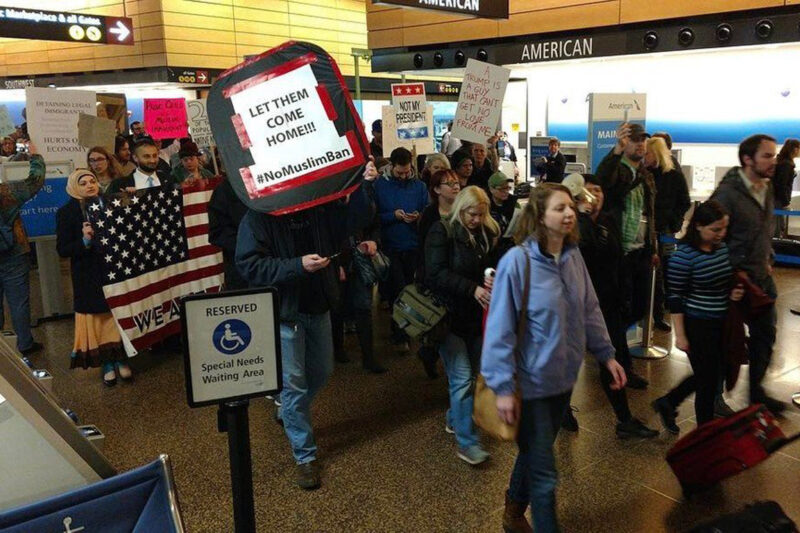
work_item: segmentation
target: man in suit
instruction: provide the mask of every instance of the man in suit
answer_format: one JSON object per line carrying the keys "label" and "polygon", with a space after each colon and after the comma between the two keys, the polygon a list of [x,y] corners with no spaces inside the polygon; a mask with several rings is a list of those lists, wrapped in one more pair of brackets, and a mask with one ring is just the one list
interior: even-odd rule
{"label": "man in suit", "polygon": [[159,148],[151,138],[144,138],[134,145],[132,157],[137,166],[136,170],[130,175],[116,179],[109,186],[107,193],[111,194],[123,191],[132,192],[152,187],[159,187],[163,185],[174,186],[174,180],[168,175],[158,171],[159,155]]}
{"label": "man in suit", "polygon": [[566,164],[565,156],[560,151],[560,140],[554,137],[550,139],[548,147],[549,153],[545,156],[541,157],[535,167],[540,174],[544,177],[546,182],[555,183],[559,183],[563,180]]}

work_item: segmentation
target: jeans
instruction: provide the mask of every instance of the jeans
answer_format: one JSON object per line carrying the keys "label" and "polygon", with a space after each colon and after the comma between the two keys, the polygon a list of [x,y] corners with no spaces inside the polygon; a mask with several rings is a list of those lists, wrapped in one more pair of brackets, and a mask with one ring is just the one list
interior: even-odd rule
{"label": "jeans", "polygon": [[11,256],[0,258],[0,327],[4,322],[2,299],[5,294],[10,309],[13,328],[17,336],[17,349],[21,351],[29,349],[33,344],[34,340],[31,333],[30,292],[30,261],[27,254],[20,254]]}
{"label": "jeans", "polygon": [[[776,327],[777,317],[775,306],[771,305],[765,312],[753,319],[745,319],[749,329],[750,338],[748,342],[750,395],[751,403],[763,402],[767,396],[761,384],[771,361],[773,348],[776,338]],[[765,292],[773,298],[777,298],[777,290],[773,278],[769,276],[764,279],[755,281]]]}
{"label": "jeans", "polygon": [[553,446],[571,395],[571,390],[561,394],[546,398],[523,400],[521,407],[521,417],[517,441],[519,452],[512,473],[507,494],[514,503],[530,502],[534,530],[538,533],[553,533],[559,531],[556,511],[555,490],[557,483],[557,474]]}
{"label": "jeans", "polygon": [[473,409],[473,375],[470,355],[475,349],[480,350],[481,338],[477,337],[466,340],[450,332],[438,348],[443,361],[448,381],[450,405],[447,415],[447,422],[454,430],[458,446],[463,449],[479,444],[479,439],[474,427],[472,419]]}
{"label": "jeans", "polygon": [[327,312],[319,315],[299,314],[295,322],[281,322],[280,328],[283,389],[281,395],[282,404],[279,413],[295,459],[298,464],[307,463],[316,459],[317,446],[314,439],[310,413],[311,402],[327,381],[333,370],[333,354],[330,316]]}

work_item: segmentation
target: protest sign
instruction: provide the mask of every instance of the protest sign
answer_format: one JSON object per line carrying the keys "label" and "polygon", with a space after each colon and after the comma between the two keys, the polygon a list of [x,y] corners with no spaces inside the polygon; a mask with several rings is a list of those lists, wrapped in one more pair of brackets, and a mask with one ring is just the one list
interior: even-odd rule
{"label": "protest sign", "polygon": [[281,214],[329,202],[352,192],[360,181],[368,151],[367,140],[342,76],[332,58],[320,48],[309,43],[289,42],[250,59],[223,73],[213,85],[208,97],[209,117],[214,137],[236,192],[245,204],[258,211]]}
{"label": "protest sign", "polygon": [[[430,154],[436,152],[435,141],[431,134],[426,138],[399,138],[396,121],[397,111],[394,106],[382,106],[383,148],[384,154],[388,155],[396,148],[403,147],[411,151],[415,150],[418,155]],[[425,110],[426,118],[426,127],[431,133],[433,130],[433,105],[427,105]]]}
{"label": "protest sign", "polygon": [[396,134],[399,140],[428,138],[433,130],[428,128],[426,97],[424,83],[411,83],[407,84],[391,84],[395,114]]}
{"label": "protest sign", "polygon": [[90,149],[96,146],[101,146],[110,152],[108,153],[114,153],[114,148],[116,131],[115,122],[106,118],[101,118],[81,113],[78,118],[78,137],[80,145]]}
{"label": "protest sign", "polygon": [[511,70],[469,58],[462,84],[452,130],[452,137],[472,142],[483,143],[497,132],[504,98]]}
{"label": "protest sign", "polygon": [[189,131],[194,142],[200,147],[210,147],[215,145],[207,112],[207,103],[206,99],[200,99],[196,100],[187,100],[186,105],[189,124]]}
{"label": "protest sign", "polygon": [[150,99],[146,98],[144,101],[144,121],[147,133],[156,140],[186,137],[188,133],[187,117],[185,100],[182,98],[164,98]]}
{"label": "protest sign", "polygon": [[0,136],[6,136],[11,134],[16,131],[15,125],[10,116],[7,106],[0,104]]}
{"label": "protest sign", "polygon": [[59,90],[48,88],[28,88],[26,90],[26,108],[28,131],[39,152],[46,161],[71,159],[76,167],[86,167],[86,148],[79,143],[78,128],[78,116],[82,113],[96,116],[96,93],[92,91],[66,90]]}

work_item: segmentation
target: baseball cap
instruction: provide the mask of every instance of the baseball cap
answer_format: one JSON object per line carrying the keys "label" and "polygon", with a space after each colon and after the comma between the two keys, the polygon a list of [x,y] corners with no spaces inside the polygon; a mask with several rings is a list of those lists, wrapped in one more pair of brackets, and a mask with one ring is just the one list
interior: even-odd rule
{"label": "baseball cap", "polygon": [[382,132],[382,119],[377,119],[379,120],[375,120],[372,124],[372,132]]}
{"label": "baseball cap", "polygon": [[640,142],[652,136],[650,134],[646,133],[642,125],[637,123],[631,123],[628,125],[629,129],[629,138],[634,142]]}
{"label": "baseball cap", "polygon": [[496,172],[491,175],[488,181],[489,188],[498,188],[504,184],[509,182],[513,183],[514,180],[510,178],[502,172]]}

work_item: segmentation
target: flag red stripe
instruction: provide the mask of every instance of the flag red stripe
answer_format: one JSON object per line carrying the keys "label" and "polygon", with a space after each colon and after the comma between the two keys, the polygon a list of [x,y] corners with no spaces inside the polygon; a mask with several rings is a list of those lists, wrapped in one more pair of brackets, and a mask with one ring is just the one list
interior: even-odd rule
{"label": "flag red stripe", "polygon": [[184,205],[182,212],[185,217],[196,215],[207,214],[208,208],[207,202],[202,202],[188,205]]}
{"label": "flag red stripe", "polygon": [[204,256],[216,254],[221,252],[221,249],[215,246],[211,245],[200,246],[202,247],[193,248],[189,249],[189,259],[196,259]]}
{"label": "flag red stripe", "polygon": [[187,239],[199,236],[208,234],[209,228],[208,224],[199,225],[186,228],[186,235]]}
{"label": "flag red stripe", "polygon": [[[178,274],[166,279],[162,279],[138,289],[126,293],[126,294],[109,298],[106,301],[111,308],[128,305],[152,295],[166,290],[171,287],[198,280],[203,278],[220,274],[225,270],[222,262],[214,265]],[[126,328],[120,320],[120,324],[125,330]]]}
{"label": "flag red stripe", "polygon": [[[136,327],[136,325],[133,319],[128,317],[119,321],[119,326],[126,330]],[[216,293],[220,292],[221,288],[217,286],[209,288],[201,292],[208,293]],[[165,311],[166,305],[170,303],[170,301],[162,303],[162,311]],[[147,336],[152,334],[155,330],[146,334],[141,337],[137,337],[134,339],[140,339]]]}

